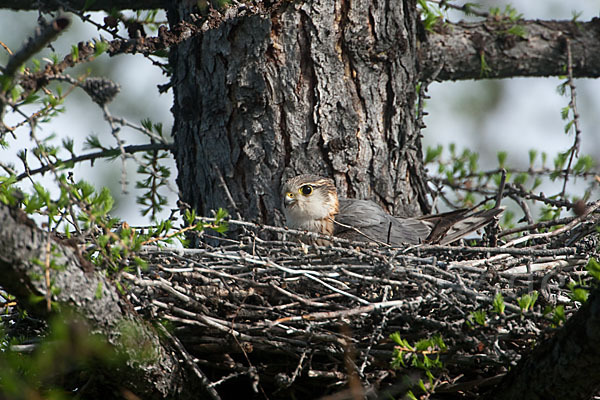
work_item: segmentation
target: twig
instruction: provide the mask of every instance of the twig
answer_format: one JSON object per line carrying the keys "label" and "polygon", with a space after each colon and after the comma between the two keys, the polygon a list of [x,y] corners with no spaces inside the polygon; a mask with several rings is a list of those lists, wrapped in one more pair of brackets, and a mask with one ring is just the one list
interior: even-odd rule
{"label": "twig", "polygon": [[69,16],[63,15],[56,18],[49,23],[40,25],[33,36],[29,38],[26,44],[18,51],[12,55],[3,71],[5,76],[13,76],[17,69],[30,58],[37,53],[53,40],[68,27],[71,22]]}
{"label": "twig", "polygon": [[439,4],[440,8],[446,7],[465,12],[465,14],[472,14],[484,18],[489,18],[490,14],[482,11],[478,11],[473,8],[478,5],[468,3],[461,6],[451,3],[446,0],[430,0],[431,2]]}
{"label": "twig", "polygon": [[231,194],[227,185],[220,170],[216,164],[214,166],[214,170],[217,174],[217,176],[219,179],[221,186],[225,192],[226,195],[230,205],[236,213],[236,217],[239,219],[243,218],[242,217],[239,211],[239,209]]}
{"label": "twig", "polygon": [[103,104],[101,107],[104,113],[105,118],[108,122],[111,128],[111,133],[115,140],[119,149],[121,157],[122,164],[121,169],[121,176],[120,180],[122,191],[123,193],[127,193],[127,183],[128,185],[127,176],[126,161],[128,156],[133,158],[138,164],[142,163],[135,157],[134,153],[127,153],[124,148],[124,141],[120,139],[119,133],[120,129],[116,125],[112,116],[106,104]]}
{"label": "twig", "polygon": [[570,230],[575,226],[580,223],[584,221],[589,215],[600,207],[600,201],[597,201],[585,209],[583,213],[569,223],[558,229],[545,233],[532,234],[517,238],[509,242],[501,247],[510,247],[515,245],[521,243],[534,239],[544,238],[548,238],[553,237]]}
{"label": "twig", "polygon": [[568,80],[567,80],[570,90],[571,99],[569,105],[573,113],[573,125],[575,128],[575,136],[573,145],[569,150],[570,155],[564,179],[563,186],[560,197],[565,198],[566,187],[573,160],[575,156],[578,156],[579,152],[581,130],[579,124],[579,116],[576,104],[576,90],[573,79],[572,57],[570,40],[566,37],[567,57],[567,66]]}
{"label": "twig", "polygon": [[400,306],[404,304],[404,300],[397,300],[393,301],[389,301],[377,303],[374,303],[368,306],[358,307],[353,309],[327,312],[319,312],[297,316],[280,318],[272,322],[272,326],[288,322],[306,320],[313,321],[325,319],[332,319],[341,318],[364,313],[370,313],[376,310]]}
{"label": "twig", "polygon": [[497,194],[494,208],[496,209],[500,208],[504,190],[505,189],[506,179],[506,171],[503,167],[500,171],[501,171],[501,181],[498,190]]}
{"label": "twig", "polygon": [[[45,301],[46,299],[47,312],[50,313],[51,311],[51,284],[50,275],[51,239],[50,234],[48,231],[45,255],[44,272],[45,276],[46,292]],[[50,227],[47,228],[50,229]]]}
{"label": "twig", "polygon": [[[114,157],[120,150],[116,148],[109,148],[100,151],[70,158],[66,160],[58,160],[52,164],[46,164],[39,168],[25,172],[17,176],[16,180],[20,181],[30,176],[50,171],[54,167],[59,167],[63,165],[85,161],[92,161],[101,158],[107,158]],[[154,144],[134,145],[124,146],[125,152],[130,154],[154,150],[165,150],[170,151],[172,148],[172,144],[152,143]]]}
{"label": "twig", "polygon": [[179,339],[170,334],[167,330],[162,324],[158,323],[159,324],[155,324],[163,335],[168,338],[179,352],[183,358],[185,362],[199,379],[203,389],[207,392],[211,399],[216,400],[220,400],[221,398],[208,378],[193,360],[191,356],[179,340]]}
{"label": "twig", "polygon": [[[537,256],[552,256],[576,254],[576,249],[572,248],[545,249],[525,248],[508,248],[508,243],[503,247],[498,248],[488,247],[452,246],[430,245],[418,245],[413,247],[412,251],[431,251],[438,252],[445,251],[451,253],[463,253],[498,254],[520,255]],[[517,242],[521,243],[522,241]]]}
{"label": "twig", "polygon": [[566,224],[574,220],[578,216],[572,216],[570,217],[566,217],[554,220],[546,221],[542,221],[535,223],[530,223],[526,225],[518,226],[514,228],[504,230],[497,235],[501,237],[524,231],[532,231],[550,227],[560,225]]}
{"label": "twig", "polygon": [[13,54],[13,53],[10,49],[4,42],[0,41],[0,46],[4,48],[8,53],[11,57]]}

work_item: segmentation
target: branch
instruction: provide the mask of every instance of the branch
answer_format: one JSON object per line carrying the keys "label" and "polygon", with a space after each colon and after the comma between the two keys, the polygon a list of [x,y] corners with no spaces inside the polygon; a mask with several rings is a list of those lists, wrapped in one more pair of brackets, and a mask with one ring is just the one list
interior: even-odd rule
{"label": "branch", "polygon": [[[100,158],[105,158],[118,156],[120,154],[120,150],[115,148],[111,148],[96,152],[74,157],[67,160],[59,160],[51,165],[45,165],[37,169],[24,172],[17,176],[17,181],[19,181],[33,175],[47,172],[58,166],[68,164],[86,161],[88,160],[93,161]],[[128,154],[133,154],[139,152],[158,150],[171,150],[172,146],[171,144],[156,143],[150,144],[124,146],[124,152]]]}
{"label": "branch", "polygon": [[[123,368],[112,372],[111,379],[134,391],[143,398],[183,397],[192,398],[199,394],[193,390],[194,380],[188,372],[181,367],[176,355],[161,345],[158,334],[137,315],[130,305],[120,297],[114,286],[102,272],[97,270],[78,253],[77,249],[51,237],[52,257],[61,268],[50,270],[52,286],[52,302],[60,308],[72,307],[93,326],[94,331],[102,333],[115,348],[129,360]],[[45,280],[40,278],[44,276],[44,266],[35,260],[44,260],[49,233],[41,231],[22,211],[0,204],[0,270],[0,287],[16,296],[18,302],[30,312],[43,318],[49,315],[44,302],[33,303],[30,299],[44,297],[47,289]],[[129,348],[119,338],[123,337],[123,323],[135,329],[137,340],[153,349],[154,356],[140,360],[138,348]]]}
{"label": "branch", "polygon": [[[200,27],[186,22],[182,22],[169,29],[165,26],[159,27],[157,36],[148,37],[144,37],[136,39],[115,39],[111,41],[104,41],[107,45],[106,52],[111,56],[122,54],[136,54],[151,55],[158,51],[167,49],[172,46],[174,46],[200,31]],[[44,66],[40,71],[28,74],[20,77],[19,83],[25,90],[25,95],[38,90],[47,85],[50,79],[55,79],[63,74],[66,69],[73,67],[80,63],[92,60],[96,55],[96,44],[89,42],[79,42],[77,46],[78,48],[78,58],[74,59],[72,53],[65,56],[61,62],[55,64],[49,63]]]}
{"label": "branch", "polygon": [[11,77],[19,67],[35,54],[41,50],[52,41],[70,25],[70,18],[66,16],[59,16],[47,24],[40,25],[33,36],[29,38],[23,48],[14,54],[9,60],[4,70],[4,74]]}
{"label": "branch", "polygon": [[16,10],[39,10],[40,8],[45,11],[55,11],[59,9],[62,4],[66,4],[72,8],[76,9],[83,10],[86,3],[89,3],[85,11],[109,11],[113,9],[130,9],[134,10],[149,9],[166,8],[168,2],[164,0],[98,0],[94,1],[78,0],[64,0],[58,1],[48,0],[44,1],[34,0],[21,0],[17,1],[11,0],[0,0],[0,8]]}
{"label": "branch", "polygon": [[[433,75],[442,63],[443,65],[437,79],[444,81],[489,78],[503,78],[521,76],[554,76],[566,74],[567,57],[566,40],[570,41],[573,60],[573,77],[600,77],[600,20],[596,18],[589,22],[527,20],[514,23],[503,21],[486,21],[474,23],[446,23],[435,27],[435,32],[426,32],[419,51],[420,79],[424,80]],[[522,38],[507,31],[516,25],[526,33]],[[482,68],[482,59],[487,64],[486,68]]]}

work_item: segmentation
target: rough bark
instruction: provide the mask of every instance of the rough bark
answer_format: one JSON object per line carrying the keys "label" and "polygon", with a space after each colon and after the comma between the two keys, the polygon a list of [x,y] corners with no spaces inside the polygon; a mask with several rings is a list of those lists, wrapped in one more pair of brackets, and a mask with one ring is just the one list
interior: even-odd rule
{"label": "rough bark", "polygon": [[590,399],[600,388],[599,369],[600,371],[600,292],[597,288],[587,302],[568,321],[562,329],[546,342],[536,347],[534,351],[514,368],[487,398],[500,400],[518,398],[535,400],[540,399]]}
{"label": "rough bark", "polygon": [[[423,80],[429,78],[439,70],[438,80],[449,80],[514,77],[521,76],[553,76],[564,75],[567,62],[567,41],[571,48],[573,63],[573,76],[578,77],[600,77],[600,19],[595,18],[588,22],[558,21],[519,21],[518,24],[498,21],[487,21],[475,23],[440,24],[431,32],[424,33],[420,44],[419,53],[420,75]],[[508,29],[518,25],[525,33],[524,38],[508,33]],[[489,68],[486,72],[482,70],[482,56]]]}
{"label": "rough bark", "polygon": [[[179,170],[178,181],[182,199],[205,215],[218,207],[236,210],[246,219],[273,224],[281,224],[280,197],[282,181],[299,173],[313,173],[333,177],[341,196],[375,199],[395,214],[416,214],[427,210],[419,133],[414,115],[416,75],[416,8],[413,0],[395,2],[367,1],[352,2],[324,0],[306,3],[285,2],[270,14],[227,19],[218,26],[179,44],[173,51],[170,62],[173,67],[175,156]],[[170,24],[176,24],[190,12],[183,5],[169,13]],[[228,196],[219,179],[222,176],[237,208],[227,201]]]}
{"label": "rough bark", "polygon": [[[161,344],[155,331],[139,316],[134,312],[131,306],[121,299],[114,285],[99,271],[95,271],[88,261],[87,273],[84,269],[86,263],[73,248],[51,237],[51,257],[62,269],[51,269],[50,274],[53,289],[52,302],[60,308],[71,307],[88,322],[94,332],[104,334],[110,343],[127,356],[128,362],[120,371],[114,371],[110,378],[143,398],[160,398],[177,394],[185,398],[195,397],[193,380],[186,380],[186,372],[172,352]],[[48,234],[36,228],[35,224],[21,211],[0,204],[0,287],[15,296],[21,306],[26,308],[34,315],[47,318],[46,301],[31,303],[29,299],[46,296],[44,269],[35,260],[45,263]],[[136,332],[136,346],[127,345],[124,329]],[[154,355],[152,359],[140,359],[139,353],[142,348],[153,349]]]}

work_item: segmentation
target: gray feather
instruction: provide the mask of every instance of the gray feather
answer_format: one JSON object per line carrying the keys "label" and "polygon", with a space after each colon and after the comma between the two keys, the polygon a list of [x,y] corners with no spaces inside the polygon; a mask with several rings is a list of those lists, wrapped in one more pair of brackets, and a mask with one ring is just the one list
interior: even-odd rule
{"label": "gray feather", "polygon": [[388,214],[377,204],[368,200],[346,199],[339,199],[339,212],[334,219],[341,224],[336,224],[334,235],[352,240],[363,241],[379,241],[395,246],[406,244],[421,244],[429,234],[431,230],[428,224],[417,219],[407,218],[397,218]]}

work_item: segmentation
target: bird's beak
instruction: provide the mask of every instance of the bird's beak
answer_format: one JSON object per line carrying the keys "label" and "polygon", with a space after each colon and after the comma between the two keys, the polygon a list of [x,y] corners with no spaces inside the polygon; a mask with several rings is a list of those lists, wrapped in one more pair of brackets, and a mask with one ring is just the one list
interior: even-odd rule
{"label": "bird's beak", "polygon": [[294,195],[290,192],[287,192],[285,195],[284,201],[284,205],[286,208],[291,206],[295,204],[296,203],[296,199]]}

